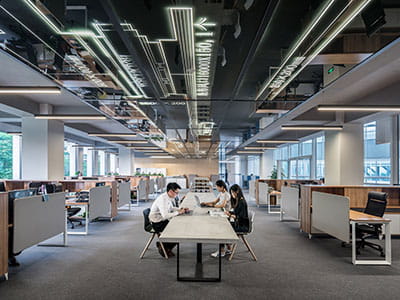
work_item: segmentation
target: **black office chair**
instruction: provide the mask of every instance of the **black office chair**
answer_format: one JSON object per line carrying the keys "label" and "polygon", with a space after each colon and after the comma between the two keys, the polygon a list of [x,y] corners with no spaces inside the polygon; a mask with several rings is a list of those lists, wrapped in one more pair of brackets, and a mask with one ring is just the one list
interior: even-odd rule
{"label": "black office chair", "polygon": [[73,217],[81,211],[81,208],[77,207],[68,207],[67,210],[67,221],[70,225],[71,223],[71,229],[74,229],[75,227],[74,223],[72,222],[78,222],[80,226],[81,224],[82,226],[82,221]]}
{"label": "black office chair", "polygon": [[4,182],[0,182],[0,192],[5,192],[6,191],[5,184]]}
{"label": "black office chair", "polygon": [[[159,237],[161,233],[160,232],[156,232],[153,228],[149,218],[150,210],[150,208],[146,208],[148,209],[143,210],[144,222],[144,227],[145,231],[151,233],[151,236],[146,245],[140,256],[140,258],[141,260],[144,256],[155,236]],[[160,242],[160,245],[166,259],[168,259],[168,256],[162,242]]]}
{"label": "black office chair", "polygon": [[[373,238],[378,238],[382,236],[382,224],[362,224],[356,226],[356,233],[357,239],[361,239],[357,243],[357,254],[361,253],[360,252],[360,248],[367,246],[376,250],[379,251],[381,256],[383,257],[385,256],[383,248],[378,244],[366,241],[366,239]],[[368,201],[364,213],[372,215],[379,217],[383,217],[387,204],[387,193],[377,192],[368,192]]]}

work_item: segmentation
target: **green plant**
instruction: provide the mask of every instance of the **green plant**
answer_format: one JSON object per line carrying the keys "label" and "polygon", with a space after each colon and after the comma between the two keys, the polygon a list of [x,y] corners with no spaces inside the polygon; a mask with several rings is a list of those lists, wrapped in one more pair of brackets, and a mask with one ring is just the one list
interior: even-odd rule
{"label": "green plant", "polygon": [[273,168],[271,172],[271,176],[270,174],[271,179],[277,179],[278,171],[276,166],[273,166]]}

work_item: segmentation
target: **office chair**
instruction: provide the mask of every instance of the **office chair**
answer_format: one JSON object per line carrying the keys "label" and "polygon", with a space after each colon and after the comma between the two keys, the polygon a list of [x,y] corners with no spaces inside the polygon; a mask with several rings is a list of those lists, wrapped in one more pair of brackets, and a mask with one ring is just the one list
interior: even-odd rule
{"label": "office chair", "polygon": [[[151,236],[142,252],[140,256],[140,258],[141,260],[144,256],[155,236],[159,237],[160,236],[160,232],[156,232],[153,228],[149,218],[150,210],[150,208],[146,208],[148,209],[143,210],[144,222],[144,230],[147,232],[151,233]],[[168,256],[162,242],[160,242],[160,245],[164,254],[164,256],[167,260],[168,258]]]}
{"label": "office chair", "polygon": [[6,191],[5,184],[4,182],[0,182],[0,192],[5,192]]}
{"label": "office chair", "polygon": [[82,225],[82,221],[74,218],[73,217],[81,211],[81,208],[77,207],[68,207],[67,210],[67,221],[70,225],[71,223],[71,229],[74,229],[75,227],[74,223],[72,222],[79,222],[79,225]]}
{"label": "office chair", "polygon": [[[356,236],[360,239],[357,243],[357,254],[360,254],[360,248],[367,246],[376,250],[379,251],[381,256],[384,257],[385,255],[382,247],[378,244],[366,241],[366,239],[371,238],[379,238],[382,234],[382,225],[380,224],[371,225],[367,224],[356,225]],[[372,215],[379,217],[383,217],[387,204],[387,193],[377,192],[368,192],[368,200],[364,213]]]}
{"label": "office chair", "polygon": [[[245,239],[245,235],[248,235],[252,233],[254,228],[254,222],[255,212],[251,212],[251,216],[249,224],[249,231],[247,232],[236,232],[238,236],[243,242],[247,248],[254,260],[255,261],[257,261],[257,258],[255,254],[247,240]],[[237,247],[237,243],[235,243],[232,249],[232,252],[229,258],[229,261],[231,261],[235,253]]]}

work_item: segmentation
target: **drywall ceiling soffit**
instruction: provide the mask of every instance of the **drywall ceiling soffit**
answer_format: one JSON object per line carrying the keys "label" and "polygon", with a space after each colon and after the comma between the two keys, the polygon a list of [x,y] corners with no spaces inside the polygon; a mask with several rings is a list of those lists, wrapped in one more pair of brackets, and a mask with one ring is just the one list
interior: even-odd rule
{"label": "drywall ceiling soffit", "polygon": [[400,53],[400,37],[393,42],[333,82],[325,88],[262,130],[257,134],[239,146],[243,147],[254,142],[258,139],[271,138],[280,133],[280,126],[284,125],[315,107],[324,104],[348,104],[361,99],[378,91],[386,88],[398,82],[400,77],[400,56],[397,54]]}

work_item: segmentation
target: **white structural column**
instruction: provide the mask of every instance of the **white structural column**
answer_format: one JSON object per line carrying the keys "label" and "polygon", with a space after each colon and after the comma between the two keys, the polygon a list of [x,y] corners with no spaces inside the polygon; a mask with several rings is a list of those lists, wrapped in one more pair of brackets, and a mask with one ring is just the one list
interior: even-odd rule
{"label": "white structural column", "polygon": [[[83,172],[83,168],[84,152],[83,148],[79,147],[80,148],[76,148],[76,165],[77,171]],[[76,174],[71,174],[71,176],[74,176]]]}
{"label": "white structural column", "polygon": [[104,166],[105,170],[103,171],[105,171],[104,175],[108,175],[111,171],[111,163],[110,163],[111,161],[110,156],[111,158],[111,154],[107,152],[106,154],[105,152],[105,168]]}
{"label": "white structural column", "polygon": [[260,169],[260,178],[265,179],[270,178],[271,176],[272,171],[274,167],[273,152],[273,150],[265,150],[261,157],[260,164],[261,164]]}
{"label": "white structural column", "polygon": [[92,168],[92,174],[93,176],[100,175],[99,164],[99,151],[94,150],[93,152],[92,150],[92,155],[93,155],[92,159],[93,163]]}
{"label": "white structural column", "polygon": [[330,185],[358,185],[363,184],[364,176],[364,152],[363,129],[362,124],[345,124],[342,131],[326,131],[325,136],[325,184]]}
{"label": "white structural column", "polygon": [[120,147],[119,150],[119,171],[120,175],[134,175],[135,171],[134,164],[134,152],[130,149],[128,149],[124,147]]}
{"label": "white structural column", "polygon": [[43,180],[62,180],[64,177],[64,125],[62,122],[54,120],[38,120],[31,117],[22,118],[22,179]]}

